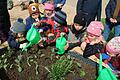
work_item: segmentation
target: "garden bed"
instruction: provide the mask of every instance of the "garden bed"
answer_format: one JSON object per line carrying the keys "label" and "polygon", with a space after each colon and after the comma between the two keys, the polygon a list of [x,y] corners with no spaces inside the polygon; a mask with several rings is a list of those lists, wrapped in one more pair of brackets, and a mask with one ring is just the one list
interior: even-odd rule
{"label": "garden bed", "polygon": [[[44,49],[39,49],[34,47],[27,52],[23,52],[14,50],[6,52],[5,54],[11,54],[8,58],[8,59],[4,65],[8,63],[10,64],[5,68],[7,69],[6,73],[9,79],[3,79],[6,80],[61,80],[59,79],[64,80],[95,80],[97,75],[96,66],[94,65],[89,64],[89,62],[86,62],[82,59],[74,58],[76,57],[69,54],[65,53],[65,55],[61,56],[57,55],[53,52],[52,51],[52,47],[48,47]],[[59,73],[62,78],[52,78],[54,77],[59,75]],[[60,73],[65,73],[64,75]],[[75,54],[77,53],[72,53]],[[63,61],[62,63],[60,62]],[[61,68],[60,66],[61,64]],[[53,68],[55,69],[52,69]],[[65,71],[67,72],[64,72]]]}

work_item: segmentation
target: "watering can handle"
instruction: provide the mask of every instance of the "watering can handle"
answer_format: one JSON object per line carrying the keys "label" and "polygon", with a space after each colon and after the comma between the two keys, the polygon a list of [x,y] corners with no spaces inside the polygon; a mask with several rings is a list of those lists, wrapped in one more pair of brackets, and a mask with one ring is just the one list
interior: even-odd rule
{"label": "watering can handle", "polygon": [[60,36],[61,37],[60,40],[61,41],[65,34],[66,33],[61,33]]}
{"label": "watering can handle", "polygon": [[99,50],[98,51],[100,56],[99,65],[99,75],[102,70],[102,56]]}
{"label": "watering can handle", "polygon": [[31,28],[35,27],[35,23],[33,23],[31,27]]}

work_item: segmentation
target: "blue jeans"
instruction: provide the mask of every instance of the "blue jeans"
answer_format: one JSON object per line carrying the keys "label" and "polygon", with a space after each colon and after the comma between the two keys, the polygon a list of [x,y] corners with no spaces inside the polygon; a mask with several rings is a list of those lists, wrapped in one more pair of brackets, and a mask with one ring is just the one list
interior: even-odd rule
{"label": "blue jeans", "polygon": [[106,23],[103,34],[104,40],[105,38],[106,42],[112,29],[113,26],[114,29],[114,36],[119,36],[120,34],[120,25],[116,25],[112,26],[110,23],[106,22]]}

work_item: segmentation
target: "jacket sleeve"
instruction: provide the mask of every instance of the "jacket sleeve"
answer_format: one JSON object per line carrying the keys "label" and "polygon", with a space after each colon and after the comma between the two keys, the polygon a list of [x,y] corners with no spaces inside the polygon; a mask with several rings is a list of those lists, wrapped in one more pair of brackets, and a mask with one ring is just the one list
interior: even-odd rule
{"label": "jacket sleeve", "polygon": [[100,0],[98,6],[97,19],[97,21],[100,21],[101,19],[101,12],[102,4],[102,0]]}
{"label": "jacket sleeve", "polygon": [[51,30],[52,29],[52,25],[45,23],[47,22],[42,22],[40,26],[40,30],[41,29],[44,31]]}
{"label": "jacket sleeve", "polygon": [[112,17],[111,13],[110,9],[111,11],[111,0],[110,0],[106,7],[105,11],[107,19],[110,19]]}
{"label": "jacket sleeve", "polygon": [[73,48],[81,45],[81,41],[79,41],[75,43],[69,43],[69,47],[68,47],[67,51],[73,49]]}
{"label": "jacket sleeve", "polygon": [[61,4],[63,4],[63,6],[66,2],[66,0],[61,0]]}
{"label": "jacket sleeve", "polygon": [[10,47],[13,48],[19,49],[20,44],[16,42],[15,38],[12,36],[8,36],[8,40],[7,40]]}
{"label": "jacket sleeve", "polygon": [[98,44],[100,43],[92,45],[91,45],[88,43],[85,48],[84,52],[83,53],[83,57],[88,58],[86,57],[90,57],[90,56],[95,54],[99,52],[97,51],[100,50],[101,51],[103,47],[103,44]]}
{"label": "jacket sleeve", "polygon": [[43,4],[48,0],[42,0],[41,3]]}
{"label": "jacket sleeve", "polygon": [[77,9],[76,11],[78,14],[81,9],[82,11],[82,4],[83,6],[82,2],[83,3],[82,1],[84,0],[78,0],[76,9]]}
{"label": "jacket sleeve", "polygon": [[26,30],[28,31],[31,27],[32,24],[29,19],[26,19]]}

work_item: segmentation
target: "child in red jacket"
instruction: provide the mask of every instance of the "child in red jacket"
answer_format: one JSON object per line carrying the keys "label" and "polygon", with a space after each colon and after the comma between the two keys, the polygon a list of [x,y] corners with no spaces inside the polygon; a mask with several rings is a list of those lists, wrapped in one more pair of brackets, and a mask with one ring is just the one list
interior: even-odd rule
{"label": "child in red jacket", "polygon": [[54,26],[53,33],[48,34],[48,37],[46,41],[45,42],[45,43],[50,44],[56,42],[56,40],[59,36],[60,37],[61,32],[64,32],[65,34],[68,33],[68,29],[66,20],[67,16],[65,12],[61,11],[59,11],[55,13],[54,20]]}

